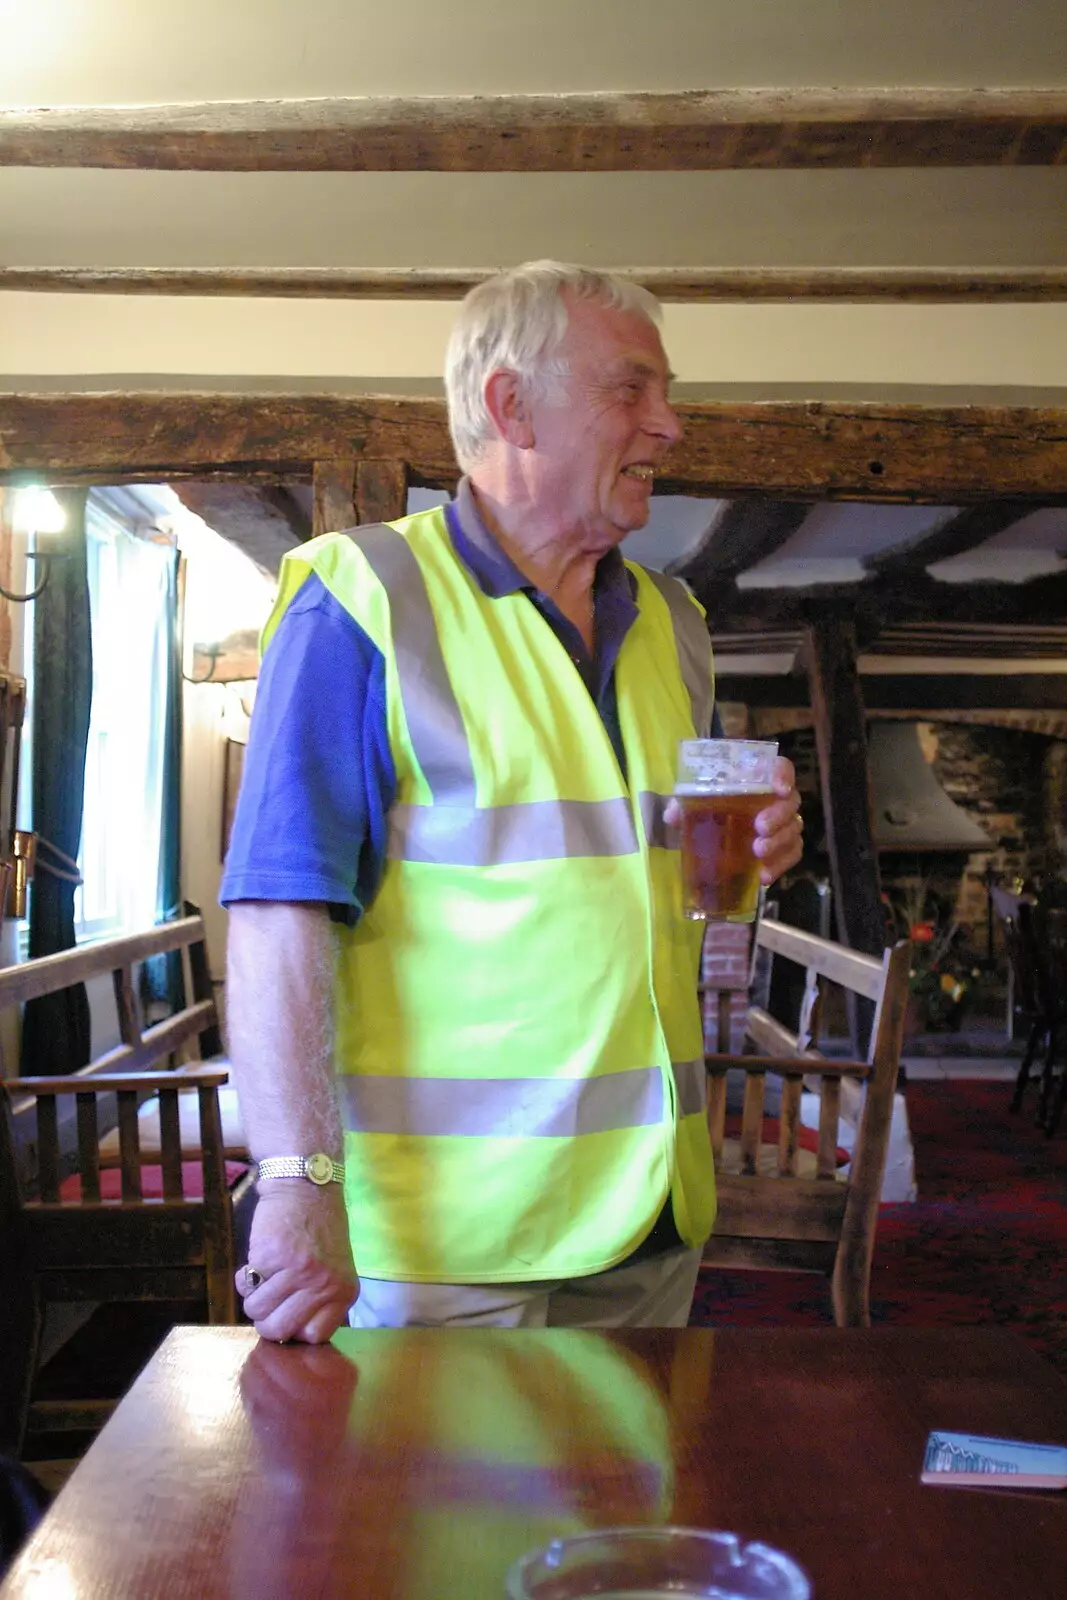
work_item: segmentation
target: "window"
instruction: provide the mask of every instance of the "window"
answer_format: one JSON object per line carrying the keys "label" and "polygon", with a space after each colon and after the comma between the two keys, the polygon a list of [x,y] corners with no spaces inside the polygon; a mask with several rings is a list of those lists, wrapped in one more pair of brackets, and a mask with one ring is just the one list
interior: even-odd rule
{"label": "window", "polygon": [[86,759],[80,868],[84,881],[74,900],[78,941],[149,927],[156,920],[167,686],[167,638],[168,570],[173,555],[169,537],[156,535],[141,537],[109,501],[109,491],[92,491],[88,501],[86,523],[93,659],[93,693]]}

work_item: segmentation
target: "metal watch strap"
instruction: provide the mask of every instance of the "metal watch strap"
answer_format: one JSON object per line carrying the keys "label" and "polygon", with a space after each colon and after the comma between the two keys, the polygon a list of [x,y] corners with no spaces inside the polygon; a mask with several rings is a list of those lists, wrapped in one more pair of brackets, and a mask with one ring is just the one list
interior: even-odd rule
{"label": "metal watch strap", "polygon": [[343,1163],[337,1162],[324,1153],[317,1152],[307,1156],[283,1156],[266,1158],[257,1163],[257,1179],[297,1178],[306,1180],[321,1187],[330,1183],[343,1183],[345,1172]]}

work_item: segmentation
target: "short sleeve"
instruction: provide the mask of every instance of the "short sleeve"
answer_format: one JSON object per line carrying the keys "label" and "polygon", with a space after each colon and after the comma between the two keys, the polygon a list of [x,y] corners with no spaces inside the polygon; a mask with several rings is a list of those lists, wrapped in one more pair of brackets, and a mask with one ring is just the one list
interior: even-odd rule
{"label": "short sleeve", "polygon": [[379,649],[314,573],[304,582],[280,621],[262,661],[240,791],[220,894],[222,905],[244,900],[323,902],[352,924],[376,893],[385,859],[388,812],[395,798],[396,778],[387,735],[384,659]]}

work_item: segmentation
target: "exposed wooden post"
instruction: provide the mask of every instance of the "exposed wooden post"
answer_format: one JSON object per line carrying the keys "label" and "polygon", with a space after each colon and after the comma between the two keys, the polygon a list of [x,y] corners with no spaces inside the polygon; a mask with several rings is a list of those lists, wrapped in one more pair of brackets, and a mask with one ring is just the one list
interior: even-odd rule
{"label": "exposed wooden post", "polygon": [[360,460],[357,466],[355,498],[357,524],[362,525],[394,520],[404,516],[407,510],[408,470],[405,460]]}
{"label": "exposed wooden post", "polygon": [[872,824],[873,800],[867,753],[865,710],[858,677],[855,626],[851,619],[832,617],[818,622],[807,630],[808,667],[824,815],[835,900],[837,926],[841,940],[855,950],[881,956],[886,944],[886,925]]}
{"label": "exposed wooden post", "polygon": [[345,529],[354,526],[359,519],[356,514],[354,491],[356,468],[354,455],[328,459],[317,459],[313,464],[313,536]]}

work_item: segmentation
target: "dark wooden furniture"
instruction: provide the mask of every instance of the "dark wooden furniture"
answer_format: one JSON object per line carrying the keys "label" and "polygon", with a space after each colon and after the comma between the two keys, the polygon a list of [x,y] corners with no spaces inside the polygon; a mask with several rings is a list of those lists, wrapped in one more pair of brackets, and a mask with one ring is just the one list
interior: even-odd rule
{"label": "dark wooden furniture", "polygon": [[618,1523],[687,1523],[765,1539],[791,1552],[812,1576],[816,1600],[1018,1595],[1030,1600],[1061,1600],[1067,1560],[1067,1493],[924,1487],[918,1477],[927,1435],[935,1427],[1058,1443],[1067,1438],[1067,1383],[1023,1344],[998,1330],[703,1330],[626,1332],[419,1329],[339,1333],[335,1347],[270,1346],[248,1329],[181,1328],[170,1334],[76,1470],[0,1590],[4,1600],[29,1600],[62,1574],[65,1592],[134,1600],[153,1594],[211,1600],[234,1596],[355,1596],[368,1600],[503,1600],[505,1570],[520,1553],[555,1536]]}
{"label": "dark wooden furniture", "polygon": [[[53,1405],[47,1415],[29,1405],[44,1308],[50,1302],[205,1301],[209,1322],[235,1322],[233,1214],[218,1096],[229,1075],[226,1064],[165,1070],[178,1050],[218,1051],[218,1020],[207,971],[202,920],[192,916],[132,937],[103,942],[0,971],[0,1008],[111,972],[123,1042],[71,1077],[15,1079],[0,1087],[0,1270],[5,1292],[5,1312],[0,1321],[0,1449],[18,1453],[26,1425],[84,1427],[94,1407]],[[190,962],[191,1002],[155,1026],[143,1027],[132,976],[136,962],[170,950],[183,950]],[[110,1171],[100,1148],[107,1143],[105,1107],[118,1104],[117,1173]],[[159,1137],[154,1149],[141,1150],[142,1104],[151,1095]],[[198,1102],[197,1138],[182,1138],[181,1098]],[[25,1155],[36,1157],[27,1179]]]}
{"label": "dark wooden furniture", "polygon": [[[717,1053],[706,1058],[709,1074],[709,1124],[716,1163],[719,1212],[703,1258],[708,1265],[817,1271],[830,1276],[835,1320],[839,1326],[869,1326],[869,1282],[873,1245],[893,1111],[908,990],[910,944],[905,940],[886,950],[880,960],[778,922],[763,919],[755,932],[757,948],[798,964],[806,974],[798,1026],[792,1030],[755,1005],[748,1010],[745,1044],[757,1053],[739,1056]],[[875,1018],[866,1062],[826,1059],[817,1048],[822,985],[830,981],[874,1004]],[[820,1095],[817,1151],[807,1155],[799,1150],[801,1097],[805,1085]],[[726,1139],[727,1072],[733,1068],[746,1074],[740,1139]],[[843,1094],[853,1098],[857,1125],[851,1163],[843,1170],[836,1161]],[[781,1107],[772,1130],[764,1111],[767,1072],[782,1075]]]}
{"label": "dark wooden furniture", "polygon": [[1002,929],[1012,971],[1015,1008],[1030,1022],[1030,1030],[1009,1108],[1012,1113],[1020,1111],[1038,1050],[1045,1046],[1045,1058],[1040,1081],[1038,1120],[1050,1137],[1056,1132],[1067,1097],[1067,1063],[1063,1068],[1057,1089],[1055,1081],[1055,1062],[1057,1047],[1067,1030],[1067,910],[1057,907],[1043,908],[1034,897],[991,886],[991,900]]}

